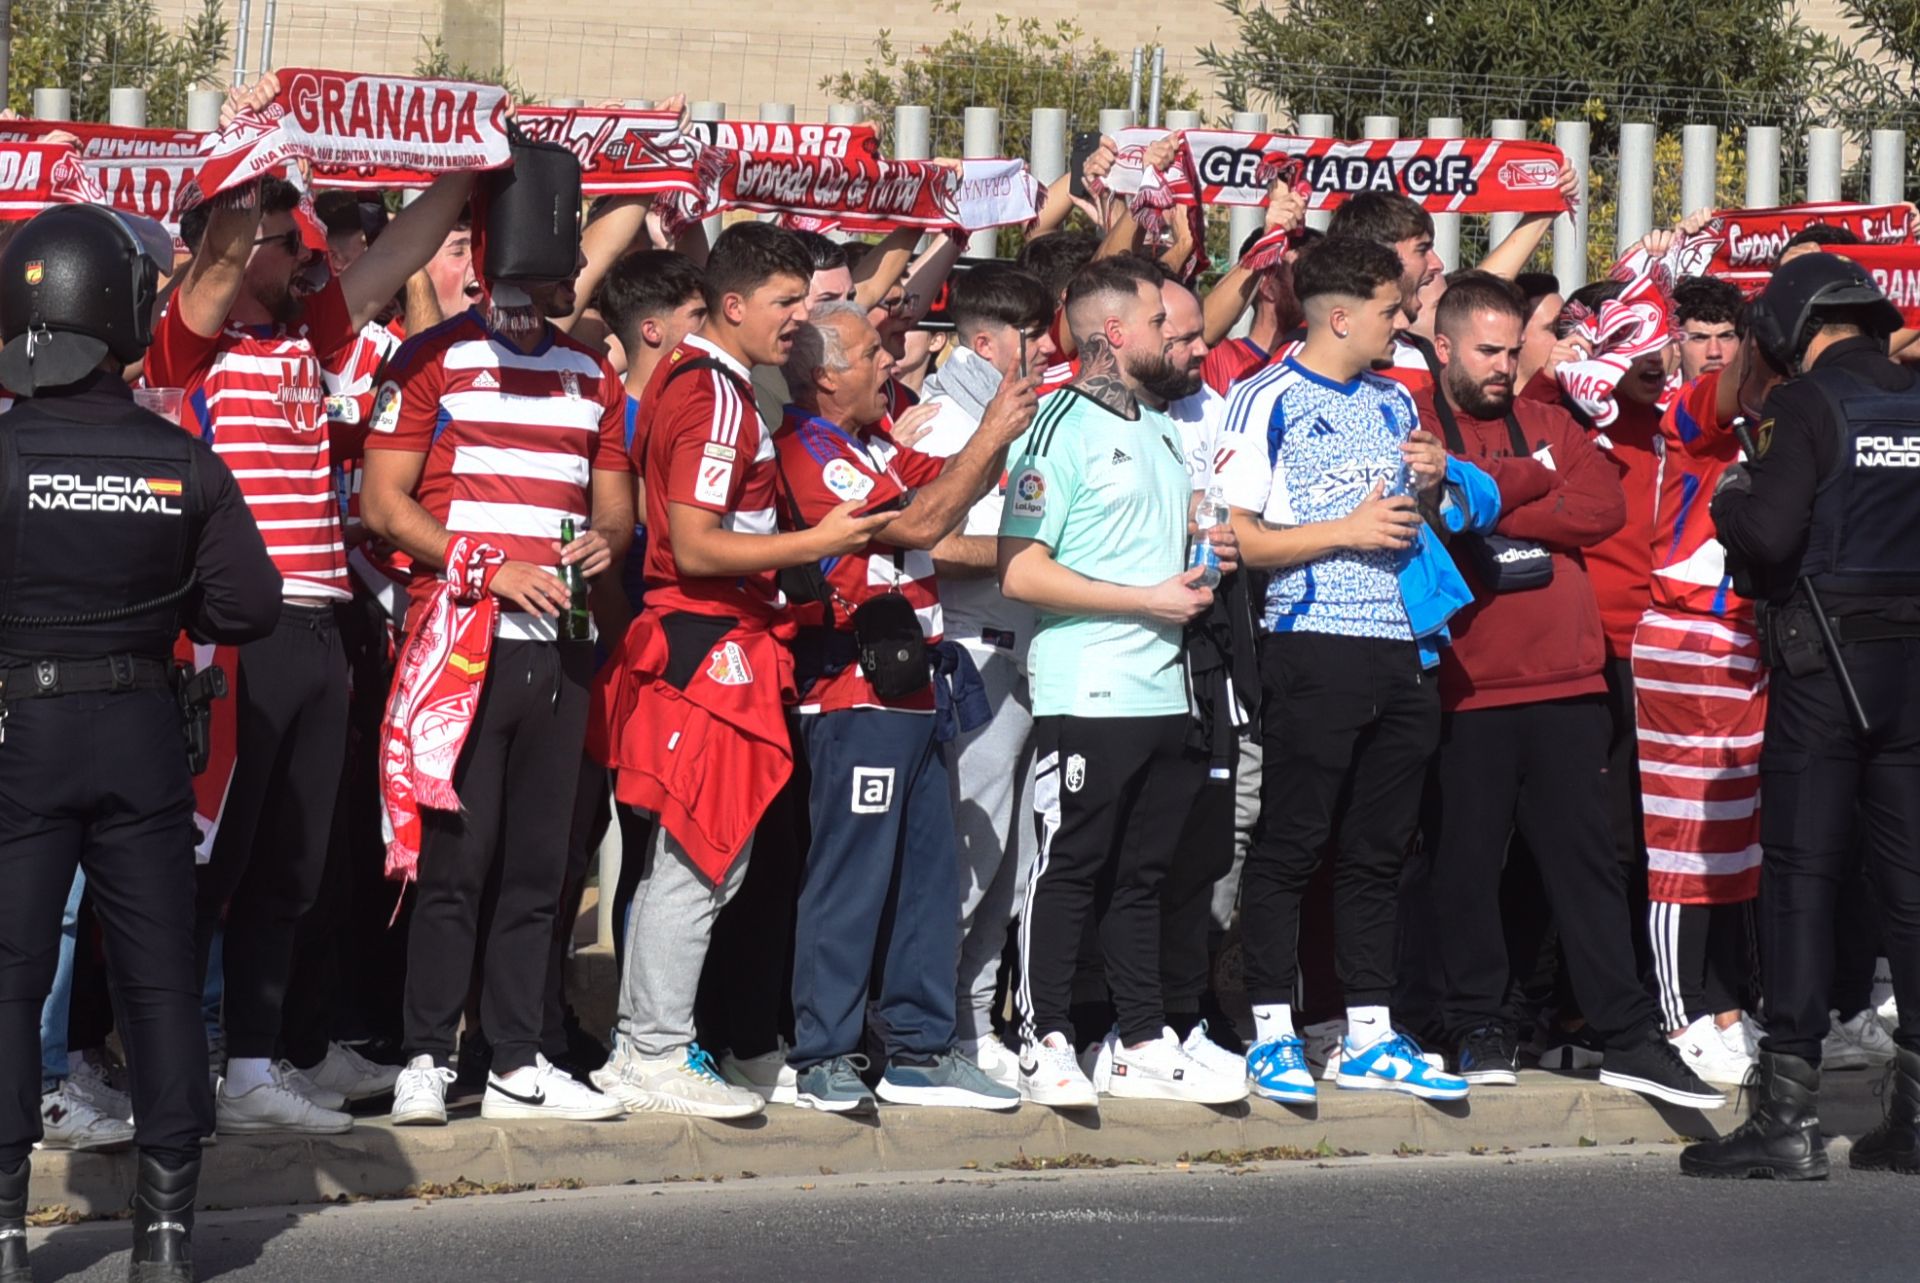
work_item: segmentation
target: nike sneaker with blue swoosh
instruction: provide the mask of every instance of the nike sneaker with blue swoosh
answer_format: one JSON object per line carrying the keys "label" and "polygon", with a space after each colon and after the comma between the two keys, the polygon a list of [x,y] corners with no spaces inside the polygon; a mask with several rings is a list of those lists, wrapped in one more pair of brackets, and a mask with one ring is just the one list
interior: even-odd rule
{"label": "nike sneaker with blue swoosh", "polygon": [[1345,1045],[1336,1083],[1341,1089],[1397,1091],[1423,1099],[1443,1101],[1465,1099],[1471,1086],[1464,1078],[1435,1068],[1426,1061],[1420,1048],[1407,1036],[1396,1031],[1383,1036],[1371,1045],[1361,1048]]}
{"label": "nike sneaker with blue swoosh", "polygon": [[1259,1041],[1249,1052],[1246,1059],[1246,1075],[1255,1094],[1267,1099],[1289,1104],[1312,1104],[1317,1098],[1317,1088],[1307,1064],[1303,1040],[1294,1034]]}

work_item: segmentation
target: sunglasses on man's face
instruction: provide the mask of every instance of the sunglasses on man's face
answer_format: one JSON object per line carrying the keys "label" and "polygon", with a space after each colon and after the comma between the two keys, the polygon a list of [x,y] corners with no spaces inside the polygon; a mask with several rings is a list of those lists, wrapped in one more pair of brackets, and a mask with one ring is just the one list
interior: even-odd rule
{"label": "sunglasses on man's face", "polygon": [[275,235],[259,237],[254,241],[254,246],[276,245],[290,257],[297,257],[302,251],[302,242],[300,233],[297,227]]}

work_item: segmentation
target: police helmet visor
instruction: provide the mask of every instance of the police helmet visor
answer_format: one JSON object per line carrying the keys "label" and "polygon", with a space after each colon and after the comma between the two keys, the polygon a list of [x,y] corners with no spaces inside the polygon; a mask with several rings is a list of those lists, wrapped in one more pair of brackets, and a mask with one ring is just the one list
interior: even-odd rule
{"label": "police helmet visor", "polygon": [[1753,319],[1756,337],[1768,354],[1789,369],[1801,359],[1823,321],[1843,317],[1871,333],[1886,335],[1900,328],[1901,316],[1862,265],[1840,255],[1821,252],[1802,256],[1780,267],[1754,305]]}

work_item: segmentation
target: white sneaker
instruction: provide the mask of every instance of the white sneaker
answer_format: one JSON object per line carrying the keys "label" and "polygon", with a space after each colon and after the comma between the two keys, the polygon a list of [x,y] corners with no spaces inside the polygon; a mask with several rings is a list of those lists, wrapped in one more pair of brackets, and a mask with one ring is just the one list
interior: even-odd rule
{"label": "white sneaker", "polygon": [[729,1082],[758,1096],[765,1102],[792,1105],[796,1103],[797,1089],[797,1074],[787,1062],[788,1048],[783,1039],[773,1051],[749,1058],[737,1058],[730,1052],[723,1056],[720,1063],[720,1073]]}
{"label": "white sneaker", "polygon": [[1018,1090],[1020,1077],[1020,1058],[1009,1049],[997,1035],[987,1034],[975,1042],[959,1044],[957,1049],[993,1081],[1003,1086]]}
{"label": "white sneaker", "polygon": [[275,1062],[273,1069],[277,1079],[287,1088],[301,1095],[322,1109],[333,1111],[341,1111],[347,1103],[346,1094],[316,1082],[306,1071],[300,1069],[287,1060],[283,1059]]}
{"label": "white sneaker", "polygon": [[414,1057],[399,1073],[393,1089],[394,1099],[390,1117],[393,1125],[445,1125],[448,1119],[446,1100],[447,1088],[457,1079],[453,1069],[438,1066],[430,1055],[423,1054]]}
{"label": "white sneaker", "polygon": [[73,1088],[71,1081],[65,1081],[57,1088],[42,1095],[40,1107],[43,1136],[38,1147],[51,1150],[92,1151],[120,1149],[132,1144],[136,1132],[131,1123],[104,1113]]}
{"label": "white sneaker", "polygon": [[69,1075],[66,1083],[71,1094],[84,1101],[106,1116],[131,1122],[133,1118],[133,1108],[130,1094],[114,1085],[107,1066],[85,1052],[72,1052],[69,1057]]}
{"label": "white sneaker", "polygon": [[1894,996],[1892,985],[1890,960],[1882,955],[1876,962],[1869,1003],[1890,1033],[1896,1031],[1898,1022],[1897,1001]]}
{"label": "white sneaker", "polygon": [[1102,1095],[1110,1094],[1113,1058],[1113,1051],[1118,1039],[1117,1027],[1110,1029],[1099,1041],[1090,1045],[1079,1054],[1078,1061],[1083,1073],[1092,1084],[1096,1092]]}
{"label": "white sneaker", "polygon": [[1743,1011],[1735,1023],[1720,1030],[1721,1038],[1731,1050],[1743,1055],[1749,1062],[1757,1062],[1759,1051],[1760,1028],[1750,1015]]}
{"label": "white sneaker", "polygon": [[1171,1029],[1164,1027],[1160,1037],[1139,1047],[1128,1047],[1122,1039],[1115,1044],[1110,1094],[1116,1097],[1189,1101],[1206,1104],[1227,1104],[1246,1099],[1248,1088],[1243,1064],[1235,1074],[1222,1074],[1188,1055]]}
{"label": "white sneaker", "polygon": [[272,1081],[241,1094],[232,1094],[231,1080],[223,1080],[215,1096],[216,1132],[232,1134],[286,1132],[305,1134],[339,1134],[352,1130],[353,1120],[349,1114],[321,1107],[295,1087],[277,1064],[271,1069]]}
{"label": "white sneaker", "polygon": [[1738,1023],[1725,1031],[1718,1028],[1713,1015],[1704,1015],[1693,1022],[1678,1035],[1670,1039],[1682,1060],[1700,1079],[1709,1084],[1738,1087],[1744,1084],[1756,1061],[1745,1052],[1744,1039]]}
{"label": "white sneaker", "polygon": [[768,1101],[749,1088],[734,1085],[719,1074],[709,1054],[695,1044],[667,1057],[651,1058],[636,1054],[623,1042],[618,1044],[605,1066],[589,1075],[596,1086],[630,1112],[659,1112],[723,1119],[748,1117],[763,1112]]}
{"label": "white sneaker", "polygon": [[1237,1055],[1212,1041],[1208,1035],[1206,1022],[1202,1020],[1194,1026],[1182,1044],[1182,1050],[1189,1056],[1216,1073],[1230,1080],[1246,1078],[1246,1062],[1243,1056]]}
{"label": "white sneaker", "polygon": [[1098,1094],[1079,1064],[1070,1041],[1058,1032],[1053,1032],[1037,1043],[1031,1043],[1022,1051],[1020,1089],[1025,1099],[1054,1108],[1093,1108],[1098,1106]]}
{"label": "white sneaker", "polygon": [[485,1119],[547,1119],[597,1121],[620,1118],[626,1110],[621,1101],[582,1084],[552,1064],[542,1055],[537,1055],[534,1067],[513,1072],[508,1078],[490,1071],[480,1113]]}
{"label": "white sneaker", "polygon": [[376,1064],[344,1044],[330,1043],[325,1058],[317,1065],[300,1073],[317,1087],[340,1095],[346,1103],[374,1098],[394,1090],[400,1071],[399,1067]]}
{"label": "white sneaker", "polygon": [[1821,1068],[1840,1070],[1883,1066],[1893,1060],[1895,1053],[1894,1043],[1874,1010],[1862,1010],[1849,1019],[1842,1020],[1838,1011],[1831,1012],[1832,1026],[1823,1043]]}

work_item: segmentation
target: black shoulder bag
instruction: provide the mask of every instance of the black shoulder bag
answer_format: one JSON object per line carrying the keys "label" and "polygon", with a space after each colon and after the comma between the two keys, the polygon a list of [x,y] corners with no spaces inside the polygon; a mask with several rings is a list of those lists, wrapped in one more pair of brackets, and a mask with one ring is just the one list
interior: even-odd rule
{"label": "black shoulder bag", "polygon": [[[1494,533],[1481,534],[1466,532],[1455,536],[1453,543],[1464,549],[1480,580],[1493,593],[1509,593],[1546,587],[1553,579],[1552,551],[1539,541],[1515,538]],[[1448,452],[1464,457],[1466,453],[1458,423],[1441,383],[1437,355],[1428,344],[1418,343],[1436,380],[1433,398]],[[1512,454],[1519,459],[1531,456],[1525,437],[1510,406],[1505,415]]]}

